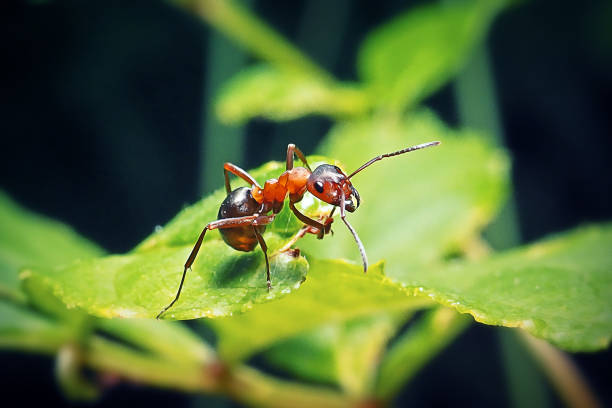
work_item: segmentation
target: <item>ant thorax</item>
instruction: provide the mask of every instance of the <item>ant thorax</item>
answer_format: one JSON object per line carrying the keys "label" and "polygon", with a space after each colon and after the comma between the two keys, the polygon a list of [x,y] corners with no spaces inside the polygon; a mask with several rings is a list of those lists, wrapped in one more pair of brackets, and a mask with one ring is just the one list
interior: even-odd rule
{"label": "ant thorax", "polygon": [[280,175],[278,179],[270,179],[266,181],[263,188],[257,186],[253,186],[252,191],[253,198],[259,203],[264,205],[264,208],[272,210],[276,213],[281,209],[287,194],[293,197],[301,197],[305,192],[308,179],[310,175],[310,171],[303,167],[296,167],[290,170],[287,170]]}

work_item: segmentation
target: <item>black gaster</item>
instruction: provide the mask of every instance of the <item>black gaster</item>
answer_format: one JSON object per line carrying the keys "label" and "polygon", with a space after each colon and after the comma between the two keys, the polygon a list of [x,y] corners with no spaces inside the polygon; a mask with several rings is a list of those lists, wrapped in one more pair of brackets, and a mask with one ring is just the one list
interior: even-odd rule
{"label": "black gaster", "polygon": [[[218,214],[218,219],[234,218],[252,215],[256,213],[262,206],[252,197],[251,188],[245,187],[241,187],[231,191],[221,204]],[[257,246],[258,241],[251,225],[237,227],[219,229],[222,237],[226,244],[239,251],[250,252]],[[261,235],[265,230],[265,225],[256,227]]]}

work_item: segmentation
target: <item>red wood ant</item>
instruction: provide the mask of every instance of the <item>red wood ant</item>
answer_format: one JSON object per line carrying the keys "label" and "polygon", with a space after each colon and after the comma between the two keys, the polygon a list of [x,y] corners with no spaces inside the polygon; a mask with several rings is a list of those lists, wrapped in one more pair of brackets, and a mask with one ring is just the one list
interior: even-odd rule
{"label": "red wood ant", "polygon": [[[271,287],[270,269],[266,244],[262,236],[266,226],[271,223],[282,208],[288,193],[289,207],[298,219],[305,224],[299,235],[312,232],[320,239],[330,231],[335,208],[339,206],[341,218],[355,239],[363,261],[364,272],[367,272],[368,262],[364,247],[356,232],[345,218],[345,211],[354,212],[360,205],[360,196],[350,181],[352,177],[375,162],[386,158],[433,146],[440,145],[437,140],[374,157],[347,176],[339,167],[327,164],[320,165],[312,171],[303,153],[293,144],[288,145],[286,160],[286,171],[282,173],[278,179],[267,180],[262,188],[252,176],[242,169],[230,163],[224,164],[225,187],[228,195],[221,204],[218,214],[218,219],[205,226],[198,238],[185,264],[179,287],[174,300],[157,315],[158,320],[179,298],[186,274],[195,260],[207,230],[219,229],[222,237],[226,244],[239,251],[250,252],[259,244],[265,257],[267,285],[269,291]],[[329,215],[321,222],[304,215],[295,207],[295,203],[300,202],[307,191],[323,201],[334,206]],[[240,187],[232,191],[229,178],[229,172],[250,183],[251,187]],[[305,167],[294,167],[294,153],[301,160]]]}

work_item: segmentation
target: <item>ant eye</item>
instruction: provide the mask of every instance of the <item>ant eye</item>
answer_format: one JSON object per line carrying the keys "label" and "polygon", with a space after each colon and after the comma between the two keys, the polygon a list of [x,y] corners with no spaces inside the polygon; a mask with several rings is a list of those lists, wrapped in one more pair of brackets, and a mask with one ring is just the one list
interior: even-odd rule
{"label": "ant eye", "polygon": [[314,183],[314,187],[317,192],[322,193],[323,193],[324,188],[323,187],[323,183],[321,181],[317,181]]}

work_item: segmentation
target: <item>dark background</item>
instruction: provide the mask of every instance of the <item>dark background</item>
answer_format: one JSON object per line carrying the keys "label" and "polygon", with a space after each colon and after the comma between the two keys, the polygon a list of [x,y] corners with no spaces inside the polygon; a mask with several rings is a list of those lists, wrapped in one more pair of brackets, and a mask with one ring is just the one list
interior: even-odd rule
{"label": "dark background", "polygon": [[[204,141],[222,134],[204,134],[204,113],[210,107],[204,97],[212,85],[204,81],[211,62],[206,48],[212,31],[193,16],[160,1],[55,1],[34,3],[5,3],[0,18],[0,47],[3,57],[0,84],[0,186],[24,206],[67,223],[111,252],[127,251],[188,203],[196,201],[204,190],[197,174],[202,167]],[[495,23],[487,41],[505,141],[514,161],[513,176],[521,237],[525,242],[587,222],[612,219],[612,182],[610,176],[612,120],[608,103],[612,94],[612,3],[605,0],[581,2],[526,1],[506,12]],[[254,1],[250,5],[262,17],[340,79],[354,80],[356,49],[366,33],[407,7],[402,1]],[[434,406],[460,405],[483,406],[510,404],[496,329],[476,325],[425,369],[399,401],[413,405]],[[325,118],[306,118],[283,125],[257,120],[247,125],[245,147],[233,155],[245,169],[283,156],[287,143],[294,142],[310,153],[331,125]],[[52,359],[0,352],[0,381],[5,398],[18,398],[22,404],[46,401],[51,405],[67,404],[52,381]],[[124,385],[107,393],[100,402],[104,407],[154,403],[186,406],[211,403],[178,394]],[[610,351],[574,357],[604,403],[612,404],[609,370],[612,359]],[[425,101],[452,126],[460,125],[452,84]],[[321,17],[304,21],[304,13],[322,10]],[[548,403],[560,405],[551,390]],[[222,186],[221,170],[217,186]]]}

